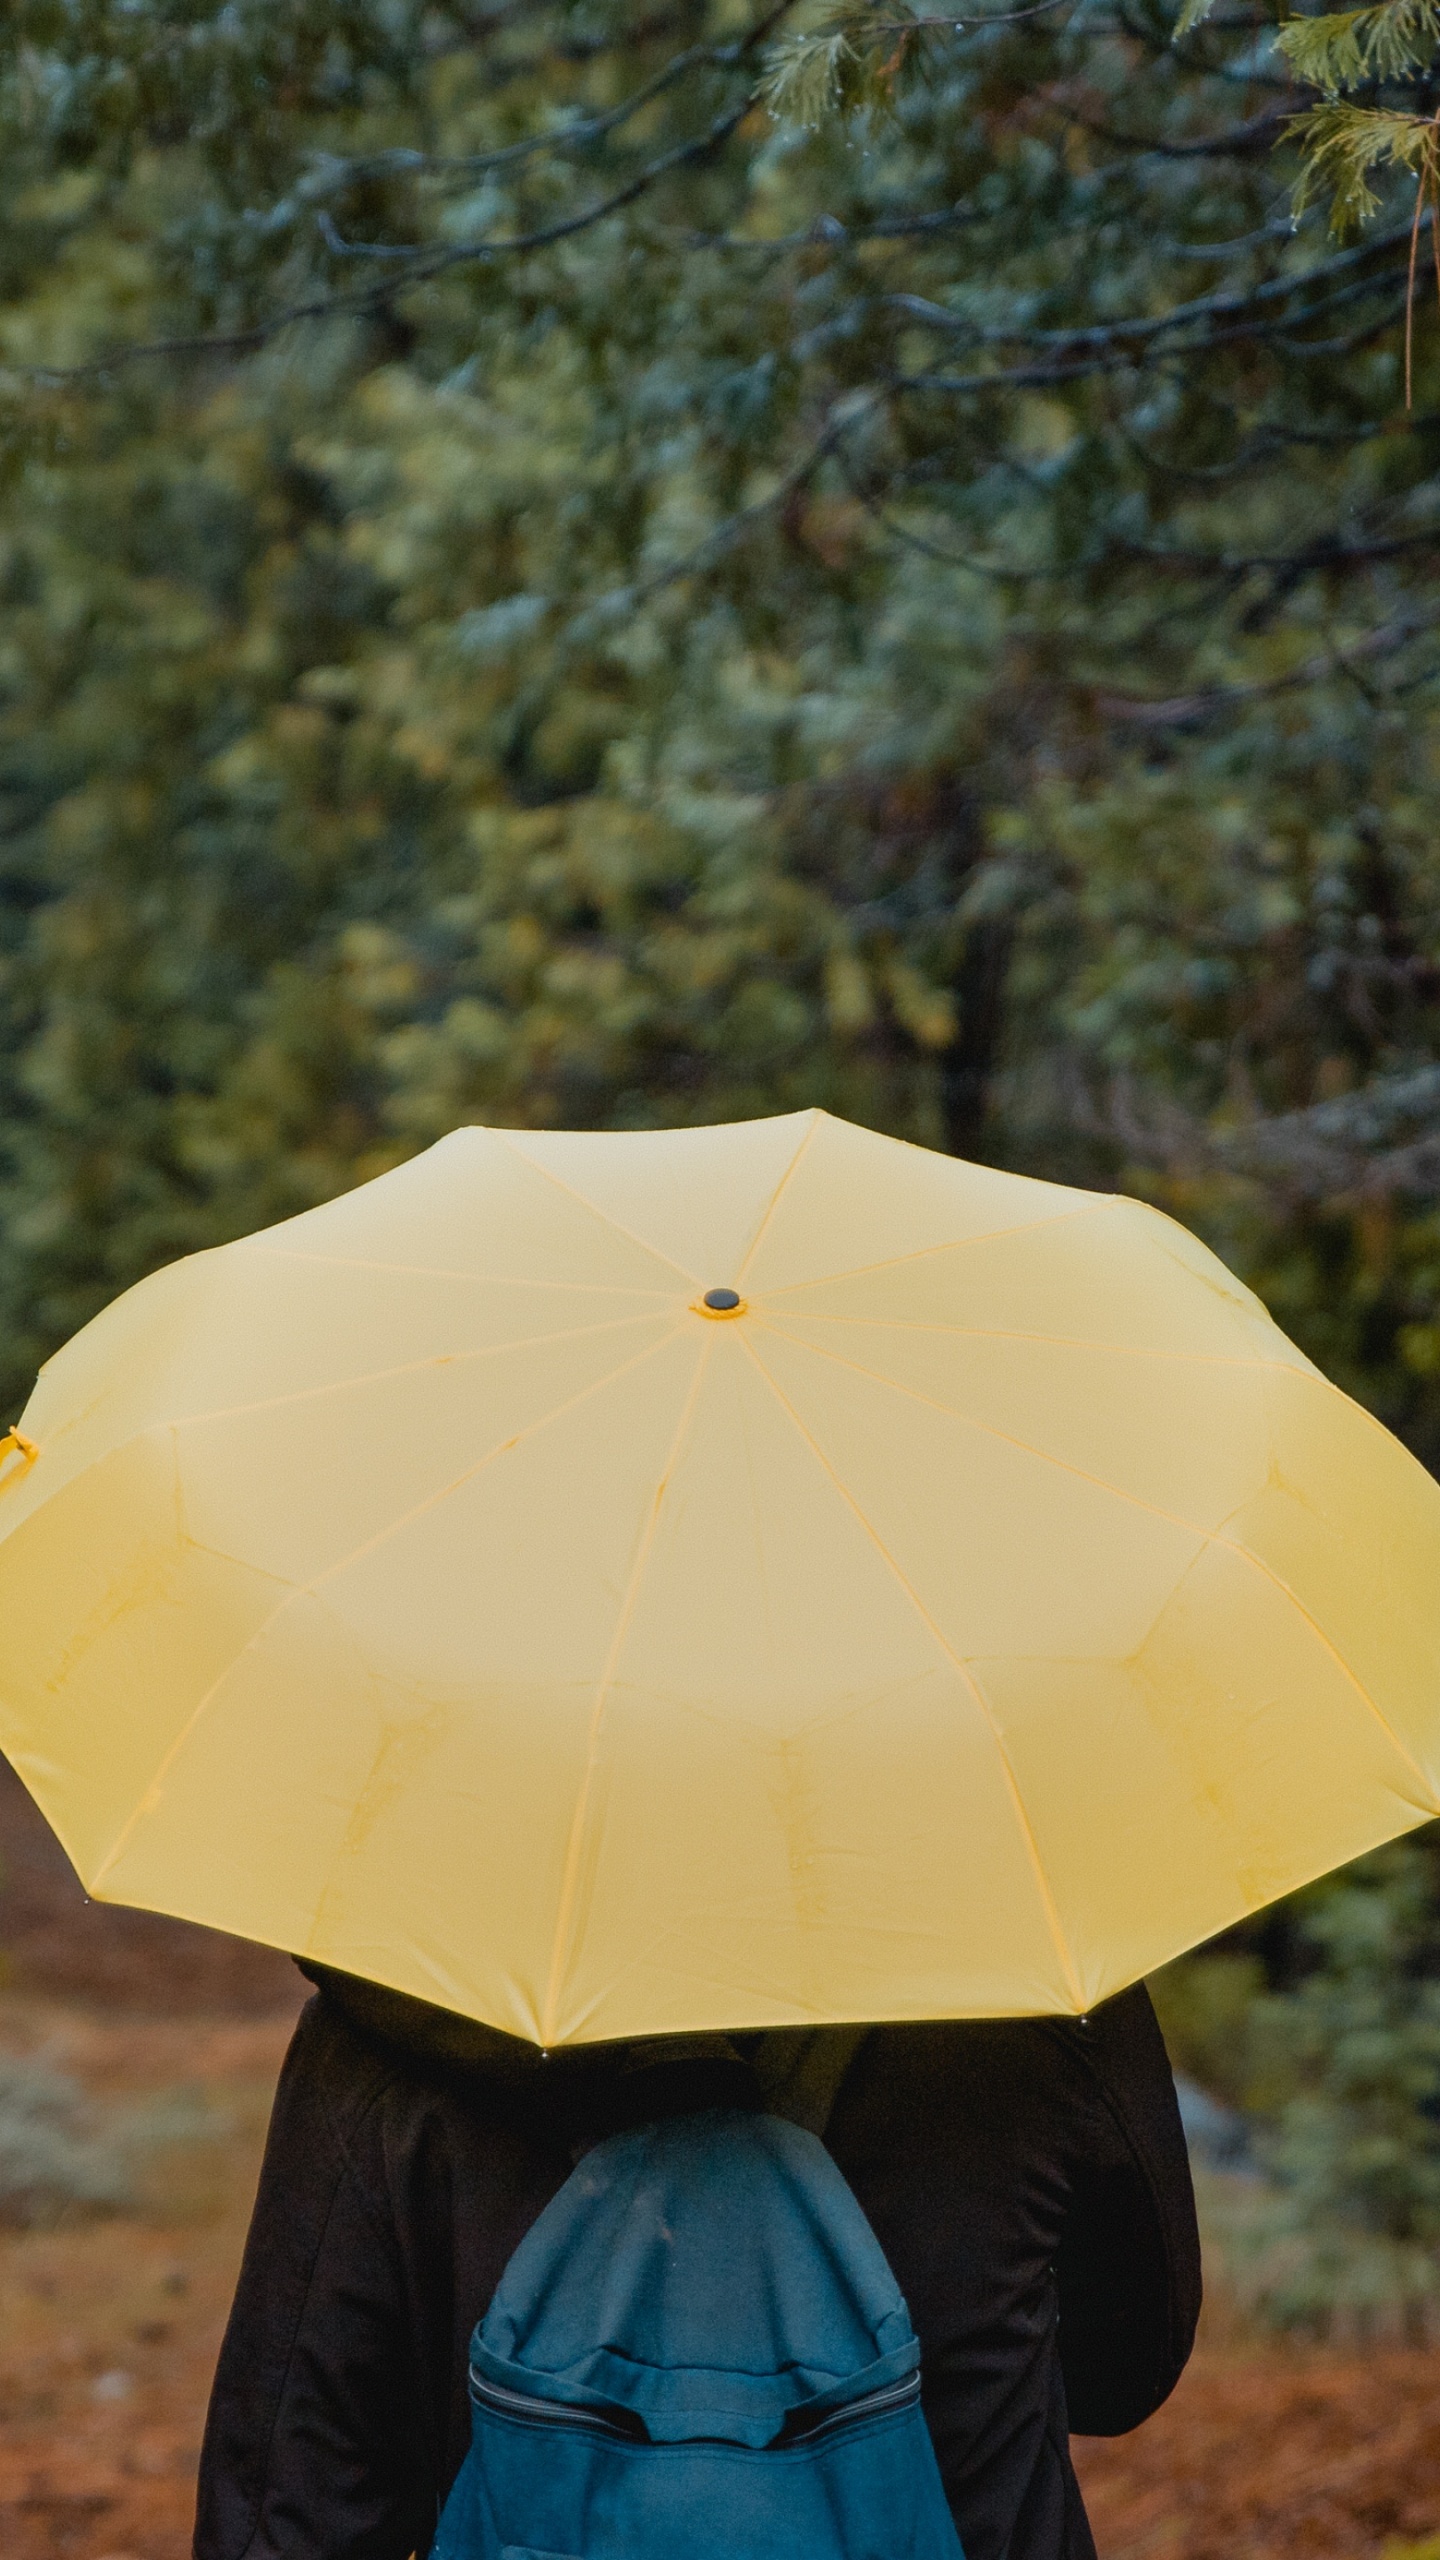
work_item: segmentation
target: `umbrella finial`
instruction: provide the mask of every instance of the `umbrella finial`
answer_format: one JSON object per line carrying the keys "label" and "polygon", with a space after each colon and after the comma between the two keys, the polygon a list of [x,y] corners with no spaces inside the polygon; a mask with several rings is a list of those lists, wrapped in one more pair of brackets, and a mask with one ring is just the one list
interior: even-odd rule
{"label": "umbrella finial", "polygon": [[736,1315],[743,1311],[744,1302],[736,1291],[727,1287],[715,1287],[706,1291],[700,1303],[699,1311],[713,1317],[726,1317]]}

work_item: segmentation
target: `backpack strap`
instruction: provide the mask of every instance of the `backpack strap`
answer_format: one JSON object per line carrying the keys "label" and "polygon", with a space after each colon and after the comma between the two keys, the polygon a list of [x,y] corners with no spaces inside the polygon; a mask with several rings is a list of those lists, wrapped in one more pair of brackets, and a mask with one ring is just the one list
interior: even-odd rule
{"label": "backpack strap", "polygon": [[860,2025],[742,2032],[732,2036],[704,2033],[633,2040],[617,2050],[615,2077],[586,2109],[571,2137],[571,2154],[577,2161],[603,2139],[656,2118],[715,2108],[756,2107],[824,2140],[841,2085],[871,2028]]}
{"label": "backpack strap", "polygon": [[700,2032],[634,2040],[612,2050],[611,2068],[604,2078],[576,2091],[581,2103],[570,2130],[570,2154],[576,2162],[608,2137],[670,2118],[715,2110],[761,2112],[765,2103],[750,2062],[728,2036]]}
{"label": "backpack strap", "polygon": [[768,2030],[759,2037],[750,2058],[766,2112],[783,2118],[823,2141],[843,2082],[860,2048],[871,2031],[867,2025]]}

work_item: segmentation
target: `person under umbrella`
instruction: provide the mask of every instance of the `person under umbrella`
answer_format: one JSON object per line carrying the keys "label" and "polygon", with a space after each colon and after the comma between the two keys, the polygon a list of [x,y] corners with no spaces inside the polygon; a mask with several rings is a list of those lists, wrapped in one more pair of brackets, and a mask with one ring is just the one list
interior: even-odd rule
{"label": "person under umbrella", "polygon": [[[811,1112],[730,1127],[630,1133],[466,1129],[352,1194],[142,1282],[57,1355],[0,1454],[0,1740],[94,1892],[289,1946],[320,1983],[288,2064],[204,2457],[200,2560],[403,2560],[439,2527],[435,2559],[765,2558],[785,2547],[697,2496],[688,2531],[595,2540],[545,2500],[562,2474],[598,2515],[679,2479],[789,2483],[854,2482],[811,2559],[876,2560],[883,2482],[934,2481],[898,2534],[907,2560],[1088,2551],[1065,2438],[1137,2423],[1181,2371],[1198,2303],[1193,2213],[1173,2092],[1141,1982],[1157,1965],[1440,1808],[1440,1488],[1392,1438],[1327,1382],[1205,1246],[1143,1204],[960,1163]],[[614,2254],[613,2297],[588,2345],[566,2269],[586,2261],[586,2199]],[[485,2501],[523,2425],[544,2529],[484,2518]],[[695,2360],[695,2285],[662,2280],[680,2226],[726,2353]]]}
{"label": "person under umbrella", "polygon": [[1172,2391],[1191,2350],[1200,2303],[1200,2257],[1189,2168],[1168,2062],[1146,1990],[1137,1986],[1083,2018],[980,2021],[685,2039],[541,2055],[457,2016],[342,1974],[309,1967],[317,1981],[283,2071],[249,2239],[214,2385],[200,2471],[195,2560],[402,2560],[426,2551],[470,2439],[466,2351],[510,2257],[590,2140],[668,2111],[754,2103],[820,2130],[893,2268],[919,2336],[925,2412],[965,2560],[1093,2560],[1094,2547],[1070,2457],[1069,2430],[1113,2436],[1141,2424]]}

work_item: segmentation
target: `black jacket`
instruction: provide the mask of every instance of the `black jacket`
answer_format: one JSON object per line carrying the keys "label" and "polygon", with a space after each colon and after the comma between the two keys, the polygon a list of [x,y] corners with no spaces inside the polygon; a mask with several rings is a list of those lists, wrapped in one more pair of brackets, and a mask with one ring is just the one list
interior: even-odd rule
{"label": "black jacket", "polygon": [[[573,2167],[577,2144],[637,2113],[612,2053],[541,2063],[441,2012],[332,1976],[301,2016],[279,2087],[250,2236],[214,2386],[201,2466],[196,2560],[404,2560],[427,2551],[438,2511],[469,2441],[465,2351],[510,2253]],[[859,2037],[829,2117],[826,2144],[857,2195],[902,2287],[921,2343],[926,2415],[968,2560],[1093,2560],[1093,2546],[1069,2458],[1068,2429],[1113,2435],[1139,2424],[1173,2389],[1191,2346],[1199,2302],[1199,2256],[1188,2167],[1168,2065],[1147,1994],[1135,1989],[1081,2020],[882,2026]],[[721,2098],[702,2071],[682,2103]]]}

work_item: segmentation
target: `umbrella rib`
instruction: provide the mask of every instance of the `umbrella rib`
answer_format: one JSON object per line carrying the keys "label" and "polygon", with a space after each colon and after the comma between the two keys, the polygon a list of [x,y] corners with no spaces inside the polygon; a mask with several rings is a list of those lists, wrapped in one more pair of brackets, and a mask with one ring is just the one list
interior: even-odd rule
{"label": "umbrella rib", "polygon": [[1081,1207],[1023,1221],[1011,1226],[953,1238],[860,1266],[846,1266],[766,1290],[766,1299],[782,1297],[799,1289],[830,1285],[836,1282],[864,1277],[941,1254],[999,1241],[1016,1234],[1029,1234],[1091,1215],[1110,1211],[1120,1200],[1121,1195],[1099,1194],[1088,1197]]}
{"label": "umbrella rib", "polygon": [[549,2043],[575,1922],[590,1805],[599,1763],[599,1748],[606,1704],[653,1550],[663,1501],[688,1432],[713,1344],[713,1337],[701,1340],[695,1368],[655,1490],[592,1701],[584,1769],[571,1822],[558,1900],[550,1966],[540,2022],[542,2044]]}
{"label": "umbrella rib", "polygon": [[[677,1325],[657,1344],[625,1361],[516,1433],[499,1442],[463,1472],[307,1582],[289,1587],[202,1694],[157,1766],[143,1794],[94,1873],[89,1890],[94,1891],[114,1867],[142,1819],[154,1811],[161,1798],[165,1782],[181,1751],[235,1668],[268,1633],[282,1614],[299,1600],[318,1595],[327,1584],[463,1488],[500,1457],[550,1425],[679,1338],[686,1328]],[[191,1540],[196,1547],[212,1553],[201,1540]]]}
{"label": "umbrella rib", "polygon": [[1033,1826],[991,1702],[970,1666],[952,1646],[886,1544],[751,1343],[746,1338],[744,1348],[816,1460],[914,1610],[934,1642],[959,1675],[989,1729],[1019,1831],[1031,1865],[1038,1898],[1076,2013],[1084,2013],[1087,2003],[1045,1871]]}
{"label": "umbrella rib", "polygon": [[508,1133],[497,1129],[488,1132],[533,1172],[541,1176],[584,1208],[602,1224],[623,1237],[654,1260],[664,1263],[692,1285],[699,1285],[697,1275],[626,1226],[549,1168],[526,1154],[523,1148],[514,1145]]}
{"label": "umbrella rib", "polygon": [[1397,1754],[1413,1772],[1423,1792],[1427,1811],[1433,1815],[1437,1810],[1435,1783],[1335,1644],[1294,1589],[1275,1568],[1240,1541],[1216,1532],[1207,1541],[1245,1562],[1287,1598],[1323,1650],[1347,1680]]}
{"label": "umbrella rib", "polygon": [[777,1182],[750,1243],[734,1276],[735,1286],[739,1287],[750,1268],[782,1195],[790,1182],[811,1143],[818,1125],[819,1114],[812,1111],[805,1132]]}
{"label": "umbrella rib", "polygon": [[825,1360],[1034,1459],[1169,1524],[1203,1539],[1215,1535],[1198,1522],[1191,1521],[1044,1449],[886,1375],[859,1362],[785,1332],[779,1324],[766,1327],[818,1359]]}
{"label": "umbrella rib", "polygon": [[574,1279],[558,1280],[471,1271],[449,1266],[414,1265],[375,1258],[324,1254],[258,1244],[242,1238],[230,1250],[263,1258],[315,1264],[325,1268],[381,1272],[397,1276],[422,1277],[463,1281],[474,1287],[520,1288],[590,1295],[651,1295],[669,1299],[671,1292],[658,1289],[648,1290],[637,1284],[603,1284]]}
{"label": "umbrella rib", "polygon": [[331,1395],[359,1389],[443,1366],[455,1367],[534,1348],[587,1339],[592,1336],[638,1324],[653,1324],[659,1320],[659,1311],[645,1311],[640,1314],[453,1353],[439,1353],[378,1371],[363,1373],[274,1397],[254,1399],[247,1403],[170,1417],[170,1428],[181,1429],[262,1412],[278,1412]]}
{"label": "umbrella rib", "polygon": [[496,1444],[458,1476],[367,1539],[307,1584],[297,1587],[296,1596],[320,1590],[367,1555],[374,1553],[390,1538],[450,1498],[502,1456],[532,1438],[634,1368],[655,1357],[689,1329],[677,1324],[658,1342],[642,1350],[565,1399],[561,1403]]}
{"label": "umbrella rib", "polygon": [[[1285,1579],[1238,1539],[1169,1511],[1044,1450],[857,1363],[792,1337],[773,1325],[767,1328],[813,1354],[981,1433],[1105,1493],[1240,1559],[1285,1594],[1398,1753],[1433,1798],[1433,1782],[1358,1676]],[[1317,1372],[1289,1371],[1286,1363],[1275,1366],[1325,1388],[1332,1394],[1341,1393]]]}
{"label": "umbrella rib", "polygon": [[[801,1316],[787,1315],[787,1323],[865,1326],[872,1330],[916,1332],[959,1340],[1026,1342],[1141,1359],[1166,1360],[1178,1363],[1321,1377],[1308,1361],[1239,1356],[1135,1345],[1014,1328],[949,1325],[897,1318],[804,1312]],[[788,1333],[785,1338],[802,1343],[805,1337]]]}

